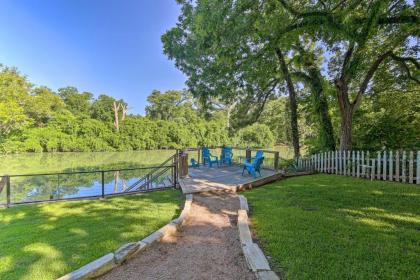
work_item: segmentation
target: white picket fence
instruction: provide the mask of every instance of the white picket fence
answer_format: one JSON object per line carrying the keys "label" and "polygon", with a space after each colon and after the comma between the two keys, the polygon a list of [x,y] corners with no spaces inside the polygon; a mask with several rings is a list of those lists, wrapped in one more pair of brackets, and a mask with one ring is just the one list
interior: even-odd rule
{"label": "white picket fence", "polygon": [[296,165],[301,169],[333,174],[380,180],[392,181],[416,184],[420,184],[420,151],[415,152],[411,151],[381,151],[373,153],[362,151],[347,151],[340,150],[336,151],[332,151],[316,154],[306,158],[299,158]]}

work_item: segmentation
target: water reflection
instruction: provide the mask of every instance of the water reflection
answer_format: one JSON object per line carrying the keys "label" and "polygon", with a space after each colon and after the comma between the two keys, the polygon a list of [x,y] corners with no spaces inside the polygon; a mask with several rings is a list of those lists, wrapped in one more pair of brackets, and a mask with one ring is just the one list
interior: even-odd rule
{"label": "water reflection", "polygon": [[[155,169],[148,166],[135,166],[131,163],[121,164],[120,162],[117,169],[113,163],[106,166],[87,168],[77,171],[90,172],[88,173],[74,173],[64,174],[42,175],[18,177],[11,177],[11,203],[16,203],[60,199],[96,196],[102,196],[102,172],[94,172],[101,169],[106,170],[114,170],[104,172],[104,194],[106,195],[122,193],[129,190],[132,191],[146,190],[156,188],[170,187],[172,185],[171,178],[171,168],[161,169],[158,175],[152,176],[152,180],[146,181],[144,176]],[[5,191],[0,193],[0,204],[5,204],[6,200]],[[120,168],[124,169],[129,168],[134,168],[136,169],[113,171]]]}

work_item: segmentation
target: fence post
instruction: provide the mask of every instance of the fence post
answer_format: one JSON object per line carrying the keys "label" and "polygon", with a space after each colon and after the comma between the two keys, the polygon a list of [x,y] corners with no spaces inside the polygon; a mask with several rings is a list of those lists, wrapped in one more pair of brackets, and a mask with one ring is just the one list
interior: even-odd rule
{"label": "fence post", "polygon": [[147,185],[147,190],[149,190],[151,188],[151,184],[150,173],[146,175],[146,184],[147,182],[146,187]]}
{"label": "fence post", "polygon": [[401,171],[402,175],[402,182],[406,182],[406,151],[403,151],[402,158],[402,173]]}
{"label": "fence post", "polygon": [[347,174],[347,154],[345,149],[343,152],[343,175],[346,176]]}
{"label": "fence post", "polygon": [[251,151],[247,146],[246,151],[246,159],[248,162],[251,158]]}
{"label": "fence post", "polygon": [[370,161],[372,162],[371,167],[371,181],[373,181],[375,177],[375,161],[377,160],[373,159]]}
{"label": "fence post", "polygon": [[172,168],[173,176],[173,183],[175,189],[177,187],[178,173],[178,156],[179,152],[177,149],[176,152],[173,158],[173,170]]}
{"label": "fence post", "polygon": [[396,151],[395,160],[395,166],[396,170],[395,181],[399,182],[400,180],[400,159],[399,150]]}
{"label": "fence post", "polygon": [[10,176],[6,175],[6,206],[9,207],[10,207],[11,200],[10,197],[11,193],[10,182]]}
{"label": "fence post", "polygon": [[387,178],[387,154],[386,150],[384,150],[383,159],[383,180],[386,180]]}
{"label": "fence post", "polygon": [[341,175],[342,173],[342,165],[341,154],[342,156],[341,150],[338,150],[338,173],[336,174]]}
{"label": "fence post", "polygon": [[393,181],[393,169],[394,171],[393,164],[393,151],[391,150],[389,154],[389,181]]}
{"label": "fence post", "polygon": [[337,174],[338,176],[339,171],[338,156],[338,150],[335,150],[335,174]]}
{"label": "fence post", "polygon": [[329,150],[327,153],[326,151],[327,165],[327,172],[325,173],[330,173],[330,155]]}
{"label": "fence post", "polygon": [[182,152],[182,153],[179,157],[179,169],[180,173],[179,173],[181,178],[188,176],[188,153],[186,152]]}
{"label": "fence post", "polygon": [[356,175],[358,179],[360,176],[360,151],[357,151],[357,155],[356,166]]}
{"label": "fence post", "polygon": [[56,196],[57,194],[57,199],[61,198],[60,197],[60,174],[57,174],[57,192]]}
{"label": "fence post", "polygon": [[420,151],[417,151],[416,169],[416,184],[420,184]]}
{"label": "fence post", "polygon": [[413,184],[413,151],[410,151],[409,156],[409,183]]}
{"label": "fence post", "polygon": [[104,179],[105,172],[103,171],[101,171],[101,178],[102,194],[102,198],[106,197],[105,196],[105,177]]}
{"label": "fence post", "polygon": [[274,167],[276,173],[278,171],[279,163],[279,152],[277,152],[279,151],[275,152],[274,157]]}
{"label": "fence post", "polygon": [[377,179],[380,180],[381,178],[381,153],[382,152],[378,151],[377,158]]}

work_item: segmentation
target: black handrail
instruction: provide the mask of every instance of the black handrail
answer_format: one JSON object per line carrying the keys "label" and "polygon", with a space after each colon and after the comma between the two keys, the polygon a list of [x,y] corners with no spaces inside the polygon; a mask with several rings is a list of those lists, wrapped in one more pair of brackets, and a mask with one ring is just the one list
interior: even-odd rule
{"label": "black handrail", "polygon": [[[167,167],[166,172],[170,167],[174,167],[174,165],[169,165],[171,166],[166,165],[169,161],[173,161],[174,157],[175,159],[176,154],[170,157],[158,166],[152,171],[145,175],[129,187],[124,191],[127,192],[128,192],[137,187],[140,188],[142,188],[146,183],[147,185],[147,179],[153,176],[154,173],[158,170],[164,167]],[[138,186],[142,181],[146,181],[145,182],[138,187]]]}
{"label": "black handrail", "polygon": [[158,169],[164,167],[171,167],[174,165],[168,165],[164,166],[160,165],[158,166],[140,167],[136,168],[132,168],[114,169],[99,170],[85,171],[64,172],[46,173],[41,173],[21,174],[16,174],[10,175],[6,174],[4,175],[0,175],[0,177],[11,177],[9,178],[16,177],[23,177],[38,176],[42,176],[63,175],[81,174],[92,173],[110,172],[123,171],[132,171],[137,170],[154,169]]}

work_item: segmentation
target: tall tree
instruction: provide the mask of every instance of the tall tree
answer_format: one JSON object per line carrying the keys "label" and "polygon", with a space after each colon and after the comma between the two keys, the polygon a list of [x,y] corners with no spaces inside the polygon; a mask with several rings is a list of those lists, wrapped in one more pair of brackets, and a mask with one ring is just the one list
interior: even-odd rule
{"label": "tall tree", "polygon": [[69,110],[75,114],[89,114],[93,97],[93,94],[88,92],[80,92],[74,87],[66,87],[58,89],[58,94],[63,100]]}
{"label": "tall tree", "polygon": [[[6,67],[0,64],[0,136],[7,136],[14,131],[19,130],[31,124],[31,119],[25,114],[28,109],[28,101],[30,98],[29,93],[31,89],[32,85],[27,81],[26,77],[22,76],[15,68]],[[3,137],[1,137],[0,141],[2,143]]]}
{"label": "tall tree", "polygon": [[[273,21],[288,21],[287,15],[283,12],[276,15],[276,18],[267,18],[266,15],[272,12],[274,1],[253,1],[249,0],[227,1],[218,1],[202,0],[200,1],[180,1],[182,12],[177,25],[162,36],[164,51],[188,77],[187,84],[193,95],[204,101],[215,96],[219,97],[229,105],[238,100],[248,101],[253,100],[259,105],[253,113],[246,112],[243,117],[248,122],[255,121],[269,99],[281,92],[289,95],[293,133],[293,143],[296,156],[299,156],[299,137],[297,125],[296,94],[293,83],[290,79],[285,78],[288,74],[287,70],[281,62],[287,60],[286,54],[290,47],[290,41],[279,44],[272,35]],[[277,50],[282,50],[282,57],[278,57]]]}
{"label": "tall tree", "polygon": [[406,56],[414,46],[410,42],[411,36],[419,36],[419,6],[416,0],[412,5],[402,1],[385,1],[381,0],[373,1],[333,1],[326,3],[322,1],[293,5],[285,0],[279,0],[283,7],[289,12],[293,19],[291,24],[277,30],[279,39],[284,37],[289,32],[298,32],[302,34],[309,34],[322,41],[332,56],[329,75],[333,78],[339,107],[341,115],[340,142],[340,149],[350,149],[352,145],[352,127],[354,114],[361,104],[362,98],[371,87],[372,79],[379,68],[387,61],[393,61],[396,65],[406,70],[408,77],[417,82],[420,80],[412,73],[419,70],[419,64],[415,57]]}
{"label": "tall tree", "polygon": [[318,128],[319,139],[322,149],[331,150],[335,150],[336,146],[335,143],[334,132],[329,111],[329,107],[326,95],[327,87],[326,80],[322,77],[320,69],[320,62],[317,58],[316,53],[318,53],[318,57],[324,53],[323,51],[318,48],[314,48],[314,44],[310,42],[306,42],[307,47],[303,46],[300,42],[292,46],[296,51],[293,57],[294,63],[294,69],[292,73],[295,78],[299,80],[310,88],[312,105]]}
{"label": "tall tree", "polygon": [[296,93],[292,79],[287,65],[283,54],[279,47],[275,49],[277,55],[279,59],[280,65],[281,70],[286,81],[287,88],[288,88],[290,108],[290,116],[291,124],[292,140],[294,151],[294,157],[296,158],[300,156],[299,132],[298,132],[297,109]]}

